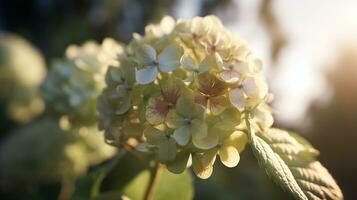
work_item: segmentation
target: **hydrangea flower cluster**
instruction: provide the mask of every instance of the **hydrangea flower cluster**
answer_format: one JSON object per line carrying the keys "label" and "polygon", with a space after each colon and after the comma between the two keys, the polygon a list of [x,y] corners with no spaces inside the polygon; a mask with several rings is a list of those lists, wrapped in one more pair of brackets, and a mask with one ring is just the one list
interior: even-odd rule
{"label": "hydrangea flower cluster", "polygon": [[98,100],[99,120],[99,128],[105,131],[105,138],[107,143],[121,147],[125,145],[134,145],[137,150],[153,155],[158,162],[165,164],[172,173],[182,173],[190,164],[197,176],[201,178],[207,178],[212,174],[214,161],[218,155],[223,164],[228,167],[235,167],[238,163],[240,158],[239,154],[244,148],[247,142],[246,127],[243,122],[249,112],[251,116],[251,125],[254,129],[263,130],[271,127],[273,120],[268,104],[269,98],[268,86],[261,72],[261,62],[251,52],[246,43],[237,37],[223,26],[220,20],[216,16],[196,17],[191,20],[180,20],[176,21],[169,17],[164,17],[160,24],[148,25],[145,30],[145,35],[134,34],[133,39],[125,48],[118,60],[119,66],[109,68],[106,74],[106,87]]}
{"label": "hydrangea flower cluster", "polygon": [[101,45],[93,41],[88,41],[81,46],[73,45],[69,46],[66,51],[66,58],[55,61],[50,69],[42,87],[42,94],[46,102],[48,108],[56,115],[66,121],[69,121],[71,126],[75,127],[95,124],[97,116],[96,105],[96,99],[105,85],[104,80],[105,73],[109,65],[112,66],[118,66],[117,56],[124,50],[122,48],[114,39],[106,38]]}
{"label": "hydrangea flower cluster", "polygon": [[0,103],[6,106],[6,111],[9,117],[17,122],[26,123],[30,121],[42,113],[44,109],[44,104],[39,94],[39,87],[45,76],[46,72],[45,62],[40,52],[30,43],[22,37],[12,34],[0,32]]}

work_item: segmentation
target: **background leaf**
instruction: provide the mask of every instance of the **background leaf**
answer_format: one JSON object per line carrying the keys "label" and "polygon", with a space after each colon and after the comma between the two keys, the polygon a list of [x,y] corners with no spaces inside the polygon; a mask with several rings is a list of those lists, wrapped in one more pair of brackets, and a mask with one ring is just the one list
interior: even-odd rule
{"label": "background leaf", "polygon": [[[154,200],[164,200],[168,199],[173,200],[189,200],[193,199],[193,183],[191,175],[186,171],[181,174],[174,174],[165,169],[161,174],[158,181],[157,187],[154,193]],[[149,182],[150,177],[150,173],[147,169],[136,176],[123,190],[123,194],[133,200],[139,200],[143,199]]]}
{"label": "background leaf", "polygon": [[251,133],[250,138],[251,147],[255,156],[260,164],[266,171],[271,178],[290,193],[297,199],[343,199],[342,192],[326,168],[323,167],[320,162],[312,160],[316,157],[316,151],[311,150],[313,147],[305,140],[300,135],[298,140],[286,131],[275,129],[271,129],[267,133],[259,134]]}

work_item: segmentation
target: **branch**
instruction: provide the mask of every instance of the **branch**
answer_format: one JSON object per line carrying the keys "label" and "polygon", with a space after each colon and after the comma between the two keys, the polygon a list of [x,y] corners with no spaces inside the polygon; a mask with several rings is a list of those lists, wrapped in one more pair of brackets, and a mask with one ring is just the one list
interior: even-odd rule
{"label": "branch", "polygon": [[163,168],[160,164],[156,164],[156,165],[151,171],[151,175],[149,185],[146,192],[144,200],[153,200],[154,195],[158,182],[160,176],[163,170]]}

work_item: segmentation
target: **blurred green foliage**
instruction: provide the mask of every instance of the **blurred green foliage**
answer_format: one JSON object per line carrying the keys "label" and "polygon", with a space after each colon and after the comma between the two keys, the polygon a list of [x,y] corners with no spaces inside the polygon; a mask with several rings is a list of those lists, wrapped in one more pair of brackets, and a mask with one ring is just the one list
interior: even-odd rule
{"label": "blurred green foliage", "polygon": [[[111,156],[98,150],[96,143],[103,144],[102,135],[92,128],[83,135],[79,134],[79,130],[62,130],[58,127],[57,118],[46,113],[39,116],[37,120],[25,126],[19,124],[7,115],[9,98],[13,102],[19,101],[21,105],[28,103],[28,99],[37,97],[38,83],[35,88],[24,87],[19,90],[17,79],[12,75],[28,78],[32,71],[27,67],[34,66],[44,66],[44,61],[36,50],[30,47],[31,55],[38,58],[26,59],[26,63],[21,63],[19,70],[14,73],[0,69],[0,96],[3,91],[8,91],[6,84],[10,82],[10,86],[21,92],[13,95],[6,94],[4,98],[0,98],[0,135],[1,139],[0,150],[0,199],[56,199],[61,191],[61,182],[63,177],[78,178],[75,184],[73,199],[117,199],[122,195],[130,196],[137,195],[142,196],[149,177],[148,171],[143,171],[149,163],[143,163],[138,166],[135,156],[126,154],[122,157],[119,155],[102,163],[103,159]],[[81,43],[89,39],[100,41],[104,38],[110,36],[124,42],[128,42],[133,32],[143,33],[145,24],[152,21],[158,21],[163,15],[171,13],[175,1],[165,0],[102,0],[85,1],[81,0],[32,0],[26,1],[20,0],[0,1],[0,30],[14,32],[31,40],[43,53],[48,64],[53,57],[62,57],[67,46],[72,43]],[[177,190],[173,191],[176,198],[189,199],[194,195],[194,199],[216,200],[243,199],[287,199],[291,198],[266,177],[264,171],[259,168],[249,149],[241,155],[243,161],[237,168],[228,169],[219,164],[215,166],[217,170],[210,179],[204,181],[200,180],[192,180],[189,170],[181,175],[174,175],[164,172],[163,179],[167,179],[169,184],[160,184],[157,194],[166,194],[168,185],[177,185]],[[355,112],[344,106],[345,102],[337,97],[341,96],[339,92],[331,106],[338,105],[341,109],[326,111],[316,110],[316,124],[325,124],[313,130],[317,132],[312,141],[326,153],[339,139],[337,127],[351,127],[346,130],[353,134],[353,118],[343,119],[335,126],[335,118],[331,119],[327,116],[344,115],[339,112],[345,111],[345,116],[354,116]],[[333,151],[323,154],[323,158],[329,167],[338,168],[339,178],[349,181],[344,182],[345,187],[356,178],[348,172],[353,169],[354,163],[339,155],[352,151],[341,141],[341,146],[347,147],[341,152]],[[202,3],[201,14],[211,14],[218,7],[226,6],[229,1],[207,0]],[[6,48],[7,44],[0,43],[0,66],[8,62],[9,54],[19,55],[28,48],[23,46],[10,53]],[[333,139],[327,140],[321,140],[322,136],[317,133],[327,133]],[[40,80],[43,69],[36,73]],[[28,44],[16,36],[19,43]],[[29,121],[41,111],[32,116],[25,118]],[[20,114],[19,117],[26,117],[26,114]],[[354,190],[350,185],[350,194]],[[156,195],[156,199],[163,198]],[[338,91],[344,90],[338,87]]]}

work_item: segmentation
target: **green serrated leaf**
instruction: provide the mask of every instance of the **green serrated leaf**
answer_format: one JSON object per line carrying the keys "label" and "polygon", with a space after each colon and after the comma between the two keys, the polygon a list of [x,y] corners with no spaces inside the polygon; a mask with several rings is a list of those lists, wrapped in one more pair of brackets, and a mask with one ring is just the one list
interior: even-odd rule
{"label": "green serrated leaf", "polygon": [[250,141],[253,152],[259,163],[266,171],[269,176],[277,183],[293,195],[297,199],[301,200],[316,199],[329,199],[334,200],[343,199],[343,195],[340,189],[325,167],[323,167],[319,161],[312,160],[316,155],[316,151],[311,151],[312,146],[304,139],[300,135],[298,140],[286,131],[276,129],[272,129],[267,132],[260,134],[251,132],[250,137]]}

